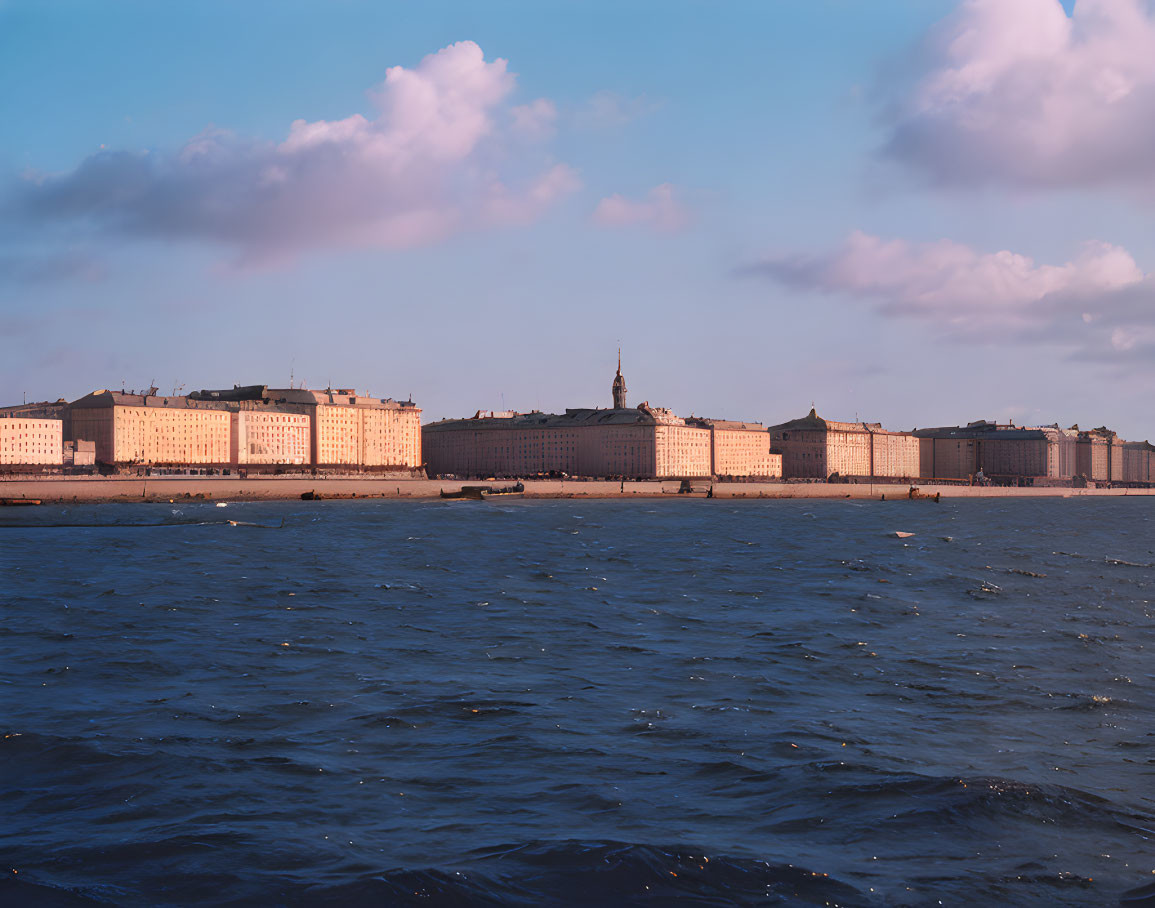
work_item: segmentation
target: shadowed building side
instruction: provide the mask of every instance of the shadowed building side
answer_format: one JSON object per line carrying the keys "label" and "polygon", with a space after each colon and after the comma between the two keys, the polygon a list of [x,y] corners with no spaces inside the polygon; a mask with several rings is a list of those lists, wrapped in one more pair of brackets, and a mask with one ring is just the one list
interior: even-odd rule
{"label": "shadowed building side", "polygon": [[710,475],[710,430],[690,426],[661,410],[644,404],[636,409],[569,409],[563,414],[530,413],[495,416],[477,414],[474,418],[434,422],[423,427],[423,444],[428,472],[439,475],[524,477],[541,474],[648,479],[669,477],[701,479]]}
{"label": "shadowed building side", "polygon": [[618,365],[616,374],[612,384],[612,397],[614,409],[627,409],[627,390],[624,377],[621,371],[621,355],[619,347],[618,356]]}
{"label": "shadowed building side", "polygon": [[1119,481],[1122,477],[1122,444],[1115,433],[1104,427],[1078,432],[1077,465],[1077,475],[1093,481]]}
{"label": "shadowed building side", "polygon": [[1023,427],[982,420],[963,426],[917,429],[914,434],[921,440],[922,475],[929,478],[966,480],[980,472],[991,478],[1068,480],[1077,475],[1077,430],[1064,430],[1057,426]]}
{"label": "shadowed building side", "polygon": [[1153,474],[1153,460],[1155,460],[1155,447],[1146,441],[1141,442],[1122,442],[1122,473],[1124,482],[1151,483]]}
{"label": "shadowed building side", "polygon": [[568,409],[562,414],[478,411],[471,419],[443,420],[422,427],[427,470],[434,475],[524,477],[544,474],[641,479],[706,478],[717,474],[722,463],[724,475],[771,477],[780,475],[780,459],[770,454],[768,436],[759,424],[677,417],[672,411],[645,402],[634,409],[626,406],[626,386],[619,357],[618,368],[611,385],[612,409]]}

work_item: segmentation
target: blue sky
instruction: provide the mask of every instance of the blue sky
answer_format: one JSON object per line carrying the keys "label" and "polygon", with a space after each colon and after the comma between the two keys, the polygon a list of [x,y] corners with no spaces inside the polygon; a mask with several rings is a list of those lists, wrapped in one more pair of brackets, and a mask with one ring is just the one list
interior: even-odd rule
{"label": "blue sky", "polygon": [[868,418],[898,429],[990,418],[1112,426],[1131,439],[1154,435],[1146,391],[1155,372],[1152,134],[1136,123],[1155,122],[1155,20],[1145,0],[1022,0],[706,3],[201,3],[0,2],[0,402],[78,396],[95,387],[217,387],[240,383],[339,385],[417,401],[430,419],[504,406],[523,410],[606,405],[619,342],[631,395],[681,412],[779,422],[816,407],[831,418]]}

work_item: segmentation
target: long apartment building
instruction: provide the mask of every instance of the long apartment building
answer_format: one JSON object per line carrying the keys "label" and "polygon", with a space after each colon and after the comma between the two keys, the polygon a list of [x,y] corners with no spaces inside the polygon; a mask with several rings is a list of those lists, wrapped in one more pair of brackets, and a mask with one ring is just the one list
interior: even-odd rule
{"label": "long apartment building", "polygon": [[224,408],[178,396],[164,396],[97,390],[74,402],[68,407],[66,419],[70,439],[89,440],[95,442],[95,460],[104,464],[194,465],[227,465],[230,461],[230,415]]}
{"label": "long apartment building", "polygon": [[[352,467],[375,469],[419,469],[422,463],[420,408],[411,402],[360,395],[351,389],[274,389],[261,386],[249,386],[225,390],[205,390],[189,395],[199,400],[227,405],[238,413],[238,418],[250,420],[249,434],[260,433],[262,424],[253,414],[268,411],[280,414],[294,414],[306,417],[308,438],[304,463],[327,468]],[[292,444],[299,445],[301,428],[298,420]],[[257,456],[253,450],[247,456]]]}
{"label": "long apartment building", "polygon": [[568,409],[562,414],[479,411],[471,418],[437,421],[423,427],[423,448],[430,475],[522,477],[545,474],[642,479],[781,476],[781,459],[770,453],[768,433],[758,424],[675,416],[671,410],[646,404],[629,408],[620,363],[611,388],[613,407]]}
{"label": "long apartment building", "polygon": [[919,441],[909,433],[884,430],[878,423],[832,421],[819,417],[813,408],[807,416],[770,427],[768,431],[772,450],[782,455],[782,473],[786,478],[827,479],[834,475],[844,478],[914,478],[919,476]]}
{"label": "long apartment building", "polygon": [[921,441],[921,475],[928,478],[947,479],[969,479],[979,474],[995,480],[1066,482],[1076,479],[1099,482],[1150,483],[1155,471],[1152,456],[1155,450],[1148,442],[1127,442],[1105,427],[1081,432],[1076,425],[1066,430],[1057,425],[1024,427],[984,420],[963,426],[920,429],[913,432]]}
{"label": "long apartment building", "polygon": [[64,411],[65,432],[70,439],[95,442],[95,461],[107,465],[137,465],[271,467],[298,466],[415,471],[421,467],[420,409],[411,403],[358,395],[352,390],[269,389],[264,386],[246,386],[223,390],[205,390],[182,396],[101,391],[94,392],[70,404]]}
{"label": "long apartment building", "polygon": [[1077,464],[1078,430],[1064,430],[1057,426],[1023,427],[983,420],[963,426],[919,429],[914,432],[921,442],[921,475],[928,478],[968,479],[981,472],[990,478],[1040,478],[1068,480],[1078,474]]}

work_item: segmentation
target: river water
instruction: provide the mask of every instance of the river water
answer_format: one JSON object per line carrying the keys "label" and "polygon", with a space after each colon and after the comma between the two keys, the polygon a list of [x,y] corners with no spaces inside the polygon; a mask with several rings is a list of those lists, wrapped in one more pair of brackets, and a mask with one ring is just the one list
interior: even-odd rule
{"label": "river water", "polygon": [[1155,498],[1066,500],[820,501],[358,501],[48,507],[0,512],[0,901],[19,904],[472,904],[773,903],[806,905],[1149,904],[1155,899]]}

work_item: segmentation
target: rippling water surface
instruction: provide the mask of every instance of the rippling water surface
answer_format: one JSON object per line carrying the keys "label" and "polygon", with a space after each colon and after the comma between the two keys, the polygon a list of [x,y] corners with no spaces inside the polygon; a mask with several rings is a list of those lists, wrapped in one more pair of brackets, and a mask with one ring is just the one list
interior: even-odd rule
{"label": "rippling water surface", "polygon": [[97,506],[0,513],[0,901],[43,904],[474,903],[773,902],[822,905],[1151,903],[1155,868],[1155,499],[910,502],[695,501],[327,502]]}

